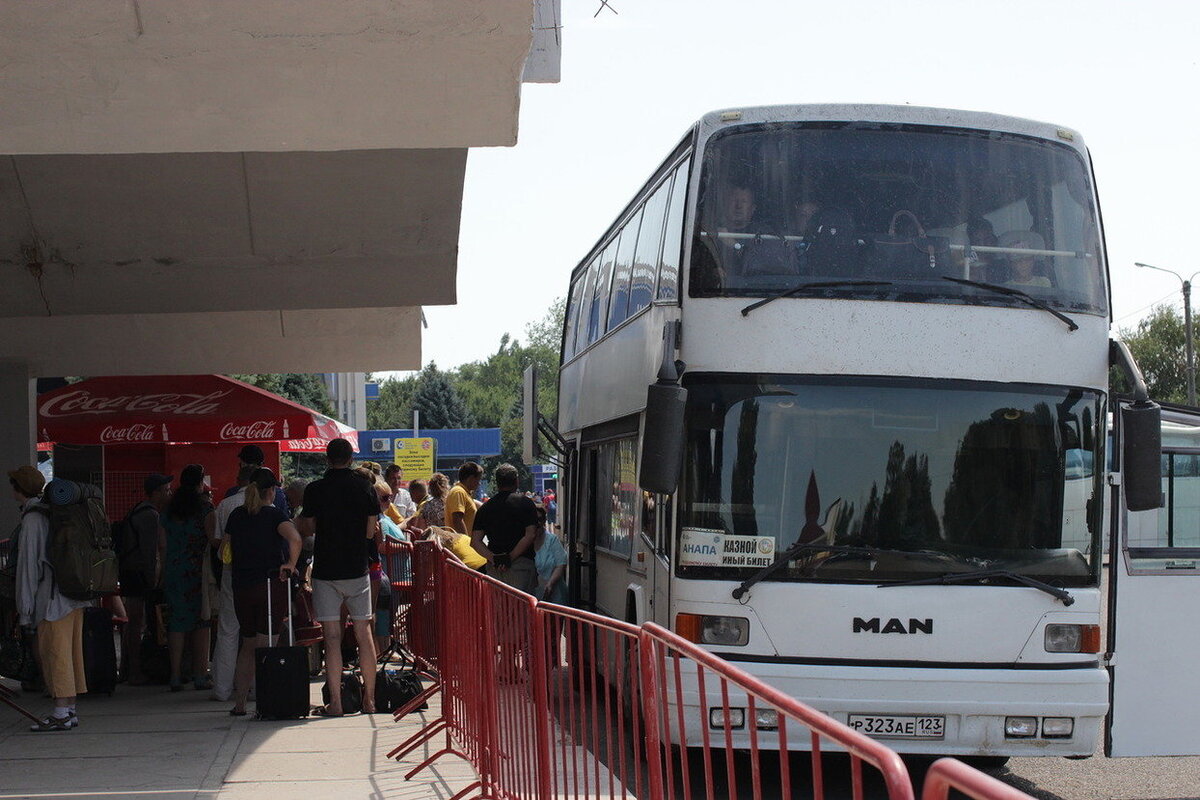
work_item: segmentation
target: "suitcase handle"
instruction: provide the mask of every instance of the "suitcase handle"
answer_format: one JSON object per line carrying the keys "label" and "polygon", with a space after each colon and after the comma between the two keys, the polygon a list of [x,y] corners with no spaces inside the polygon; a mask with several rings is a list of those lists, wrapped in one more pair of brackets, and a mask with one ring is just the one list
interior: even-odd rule
{"label": "suitcase handle", "polygon": [[[294,646],[295,643],[294,636],[293,613],[291,599],[291,586],[290,579],[287,583],[287,589],[284,594],[287,595],[289,646]],[[268,634],[269,640],[273,635],[273,618],[271,598],[271,585],[273,581],[271,574],[269,572],[266,584],[267,590],[268,624]]]}

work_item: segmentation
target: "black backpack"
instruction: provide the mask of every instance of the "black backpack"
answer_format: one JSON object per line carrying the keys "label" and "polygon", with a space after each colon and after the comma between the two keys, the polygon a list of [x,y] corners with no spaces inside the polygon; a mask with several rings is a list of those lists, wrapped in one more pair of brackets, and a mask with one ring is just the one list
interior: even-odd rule
{"label": "black backpack", "polygon": [[138,572],[144,569],[145,565],[140,545],[140,540],[138,532],[132,521],[135,515],[153,509],[149,504],[140,503],[127,513],[124,518],[113,524],[111,531],[113,549],[117,556],[120,573]]}

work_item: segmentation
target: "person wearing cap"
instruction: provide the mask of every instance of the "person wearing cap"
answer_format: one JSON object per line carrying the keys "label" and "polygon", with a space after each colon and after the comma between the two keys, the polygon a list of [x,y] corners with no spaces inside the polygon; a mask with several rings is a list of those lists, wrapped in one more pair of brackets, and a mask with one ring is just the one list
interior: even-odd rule
{"label": "person wearing cap", "polygon": [[[1008,254],[1009,274],[1005,285],[1017,287],[1028,287],[1051,288],[1052,284],[1046,276],[1034,274],[1040,258],[1037,254],[1016,252]],[[1044,240],[1041,235],[1033,231],[1023,230],[1021,231],[1010,231],[1001,235],[998,242],[999,247],[1016,250],[1037,251],[1046,249]]]}
{"label": "person wearing cap", "polygon": [[[238,455],[239,467],[253,466],[261,469],[265,462],[265,454],[260,446],[252,444],[247,444],[241,448]],[[276,487],[272,504],[287,514],[291,515],[291,510],[287,496],[282,487]],[[228,489],[224,497],[228,498],[236,494],[241,494],[241,486],[235,486]]]}
{"label": "person wearing cap", "polygon": [[181,669],[185,638],[190,637],[193,663],[193,680],[196,690],[208,690],[213,686],[208,676],[209,622],[203,615],[203,565],[209,543],[216,545],[216,525],[213,506],[204,499],[205,483],[204,467],[191,463],[180,472],[178,490],[172,495],[165,514],[160,517],[163,537],[159,544],[164,549],[163,574],[164,592],[169,611],[167,628],[171,691],[182,691]]}
{"label": "person wearing cap", "polygon": [[50,530],[48,513],[39,500],[46,480],[36,467],[26,465],[8,472],[9,482],[22,514],[18,541],[16,597],[19,623],[27,628],[36,627],[41,666],[47,688],[54,701],[54,710],[30,728],[36,732],[69,730],[78,726],[76,696],[87,691],[82,649],[83,609],[89,602],[69,599],[59,592],[47,553]]}
{"label": "person wearing cap", "polygon": [[256,648],[271,646],[269,635],[279,633],[288,608],[289,579],[294,574],[301,549],[301,536],[287,513],[268,503],[279,483],[271,470],[258,467],[251,475],[245,486],[243,503],[232,511],[223,529],[231,545],[231,575],[235,609],[242,642],[238,655],[233,692],[234,706],[229,713],[234,716],[243,716],[255,670],[254,655]]}
{"label": "person wearing cap", "polygon": [[121,597],[125,604],[127,621],[122,630],[122,651],[125,656],[128,681],[131,685],[143,685],[148,682],[141,665],[141,642],[145,626],[146,596],[158,589],[161,576],[158,550],[160,515],[166,508],[171,498],[173,477],[155,473],[146,477],[143,482],[145,498],[130,511],[126,518],[133,534],[134,547],[121,557],[119,579]]}

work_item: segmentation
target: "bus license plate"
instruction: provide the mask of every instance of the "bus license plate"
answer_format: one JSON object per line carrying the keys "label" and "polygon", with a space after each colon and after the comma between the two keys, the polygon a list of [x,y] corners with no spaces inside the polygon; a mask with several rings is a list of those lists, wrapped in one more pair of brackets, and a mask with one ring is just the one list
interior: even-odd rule
{"label": "bus license plate", "polygon": [[848,718],[848,726],[861,733],[877,738],[922,739],[943,739],[945,735],[945,716],[910,716],[851,714]]}

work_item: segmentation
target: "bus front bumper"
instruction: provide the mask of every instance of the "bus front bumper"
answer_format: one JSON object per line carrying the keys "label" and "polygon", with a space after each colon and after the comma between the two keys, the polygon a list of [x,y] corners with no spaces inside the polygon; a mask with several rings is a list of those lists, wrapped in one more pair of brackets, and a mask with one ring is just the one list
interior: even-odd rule
{"label": "bus front bumper", "polygon": [[[1098,666],[1069,669],[950,668],[801,665],[775,662],[733,661],[741,669],[823,713],[877,739],[899,753],[977,756],[1088,756],[1094,754],[1108,706],[1108,673]],[[867,731],[868,725],[887,726],[886,718],[931,719],[924,739]],[[1021,717],[1028,734],[1029,719],[1036,720],[1033,735],[1006,736],[1006,722]],[[704,722],[709,725],[710,746],[725,746],[724,726],[711,716]],[[789,749],[809,749],[808,732],[794,729],[787,735]],[[759,747],[778,748],[777,740],[768,723],[758,730]],[[749,731],[745,728],[732,732],[731,743],[734,748],[749,748]],[[690,747],[703,744],[702,734],[689,723],[687,737]],[[730,708],[745,704],[745,695],[730,686]],[[698,707],[698,694],[685,688],[685,706]],[[707,689],[708,708],[720,707],[720,694]],[[1055,721],[1059,735],[1043,735],[1047,717]],[[1061,735],[1062,719],[1072,719],[1070,736]],[[822,749],[838,750],[831,742],[822,742]]]}

